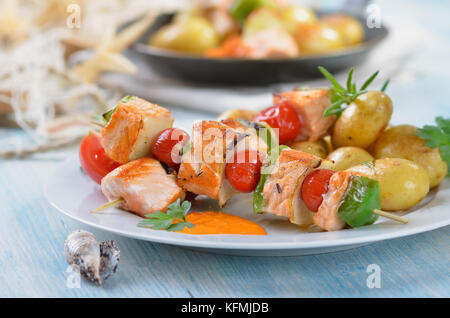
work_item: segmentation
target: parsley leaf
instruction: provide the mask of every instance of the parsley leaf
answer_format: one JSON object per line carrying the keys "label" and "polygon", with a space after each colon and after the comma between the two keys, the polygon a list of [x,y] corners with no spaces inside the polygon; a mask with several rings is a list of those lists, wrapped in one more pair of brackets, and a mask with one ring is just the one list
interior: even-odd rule
{"label": "parsley leaf", "polygon": [[[361,95],[367,93],[368,86],[372,83],[379,73],[379,71],[377,71],[368,78],[364,83],[358,91],[355,81],[353,83],[353,78],[354,68],[351,68],[347,77],[346,86],[345,88],[340,84],[332,74],[323,67],[319,65],[319,71],[332,83],[332,88],[330,92],[330,96],[332,104],[324,112],[323,116],[328,116],[335,115],[338,119],[342,113],[346,108],[346,106],[350,104],[357,98]],[[382,88],[382,92],[386,89],[389,82],[386,82]]]}
{"label": "parsley leaf", "polygon": [[188,201],[183,201],[182,204],[179,198],[177,201],[169,205],[166,213],[159,211],[154,212],[150,214],[145,215],[146,219],[138,223],[137,227],[151,227],[156,230],[179,231],[183,230],[185,226],[186,227],[191,228],[195,225],[189,222],[186,222],[185,216],[189,211],[191,207],[191,203]]}
{"label": "parsley leaf", "polygon": [[450,119],[441,117],[436,117],[435,121],[437,125],[435,126],[427,125],[420,129],[415,133],[420,138],[425,140],[425,145],[431,148],[439,148],[440,153],[443,160],[447,163],[448,169],[448,173],[450,173]]}

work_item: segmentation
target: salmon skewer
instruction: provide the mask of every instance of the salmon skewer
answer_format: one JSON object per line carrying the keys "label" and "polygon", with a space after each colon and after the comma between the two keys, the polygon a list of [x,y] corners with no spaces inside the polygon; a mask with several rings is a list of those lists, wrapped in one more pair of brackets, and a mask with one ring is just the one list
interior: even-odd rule
{"label": "salmon skewer", "polygon": [[256,136],[256,132],[252,131],[236,121],[229,120],[224,122],[210,121],[203,121],[194,124],[192,135],[192,146],[189,152],[183,156],[178,175],[178,184],[186,190],[198,194],[202,194],[217,200],[222,207],[230,197],[236,192],[231,186],[225,176],[225,167],[226,163],[233,159],[236,149],[241,149],[256,148],[265,153],[267,146]]}
{"label": "salmon skewer", "polygon": [[[101,186],[103,192],[110,201],[120,204],[121,208],[131,211],[143,217],[148,214],[157,211],[165,212],[170,204],[185,197],[185,191],[202,194],[218,201],[222,207],[230,197],[238,191],[233,188],[225,175],[226,164],[232,160],[237,151],[254,150],[266,157],[268,147],[253,128],[236,120],[228,119],[221,121],[202,121],[194,124],[192,134],[192,146],[184,155],[177,175],[168,172],[158,160],[147,157],[150,153],[152,139],[161,131],[172,125],[173,120],[168,110],[135,97],[120,102],[112,115],[110,122],[102,131],[102,142],[105,149],[112,158],[122,163],[129,162],[112,171],[102,179]],[[305,178],[316,169],[330,169],[333,163],[310,154],[290,149],[283,149],[277,158],[271,171],[262,187],[262,211],[287,218],[293,223],[302,226],[316,225],[329,231],[342,229],[346,223],[339,218],[338,211],[352,177],[363,174],[346,171],[334,173],[329,182],[328,189],[316,213],[308,209],[302,198],[301,189]],[[281,103],[287,101],[295,106],[304,125],[300,138],[315,140],[326,134],[334,119],[322,117],[323,110],[329,102],[328,92],[324,90],[284,92],[274,95],[274,101]],[[144,157],[136,160],[131,159]]]}
{"label": "salmon skewer", "polygon": [[232,194],[232,189],[225,177],[226,149],[234,142],[235,138],[240,138],[234,129],[218,122],[210,121],[203,121],[194,124],[192,132],[192,145],[190,151],[183,156],[178,175],[178,184],[185,190],[198,194],[202,194],[217,200],[222,206]]}
{"label": "salmon skewer", "polygon": [[323,116],[324,111],[332,104],[329,95],[328,90],[324,89],[314,89],[312,90],[302,90],[286,92],[276,93],[273,96],[273,101],[274,105],[280,103],[287,102],[295,108],[299,116],[302,126],[301,132],[296,139],[298,141],[315,141],[327,135],[335,120],[335,116]]}
{"label": "salmon skewer", "polygon": [[168,206],[179,198],[183,200],[185,196],[184,190],[176,184],[176,176],[165,169],[158,160],[150,158],[141,158],[118,167],[103,178],[101,184],[101,188],[104,195],[111,201],[121,200],[119,207],[137,214],[142,217],[150,213],[157,211],[165,212]]}
{"label": "salmon skewer", "polygon": [[[270,213],[279,216],[289,218],[290,222],[298,225],[302,227],[308,227],[314,224],[324,230],[329,231],[334,231],[342,229],[346,226],[346,222],[339,216],[339,209],[349,190],[351,180],[355,177],[369,177],[363,173],[351,171],[340,171],[333,173],[328,183],[328,189],[321,204],[316,212],[310,211],[303,200],[302,185],[308,175],[317,169],[323,169],[332,170],[332,162],[320,158],[313,155],[290,149],[284,149],[281,152],[269,176],[264,185],[263,193],[264,203],[263,212]],[[370,212],[404,223],[408,223],[407,219],[396,216],[384,211],[379,210],[375,208]]]}
{"label": "salmon skewer", "polygon": [[331,165],[331,162],[322,159],[313,155],[291,149],[282,150],[267,180],[264,185],[263,195],[264,199],[264,212],[280,216],[289,218],[290,222],[302,226],[308,226],[313,224],[313,219],[314,213],[308,209],[301,198],[300,194],[301,186],[307,175],[316,169],[327,168]]}
{"label": "salmon skewer", "polygon": [[[314,224],[327,231],[335,231],[340,230],[346,227],[346,223],[339,214],[339,211],[350,190],[351,185],[350,184],[353,178],[358,177],[370,178],[362,172],[348,171],[338,171],[332,175],[329,181],[328,190],[324,197],[322,202],[313,218]],[[394,214],[380,210],[374,207],[370,212],[370,213],[392,219],[399,222],[406,224],[408,223],[408,219],[397,216]],[[361,194],[362,189],[359,189],[359,203],[363,204],[362,200],[364,200]],[[367,224],[371,224],[375,221],[373,219]]]}
{"label": "salmon skewer", "polygon": [[330,178],[329,185],[329,190],[325,195],[322,203],[319,208],[318,212],[313,217],[314,224],[327,231],[334,231],[342,229],[347,225],[338,215],[338,210],[348,188],[351,177],[356,173],[349,171],[338,171]]}
{"label": "salmon skewer", "polygon": [[101,130],[102,144],[108,156],[112,159],[120,163],[124,163],[147,156],[151,156],[151,145],[154,139],[162,130],[172,127],[173,119],[170,111],[160,106],[148,102],[135,96],[126,98],[119,102],[108,124]]}

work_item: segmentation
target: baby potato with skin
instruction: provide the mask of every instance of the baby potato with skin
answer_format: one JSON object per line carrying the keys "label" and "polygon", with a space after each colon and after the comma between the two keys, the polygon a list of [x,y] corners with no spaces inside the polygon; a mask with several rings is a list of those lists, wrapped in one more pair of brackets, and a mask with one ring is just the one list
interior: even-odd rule
{"label": "baby potato with skin", "polygon": [[328,146],[324,140],[320,140],[316,141],[300,141],[293,143],[290,147],[293,149],[301,151],[307,153],[312,154],[316,156],[324,159],[327,157],[328,153]]}
{"label": "baby potato with skin", "polygon": [[255,10],[249,15],[247,19],[244,23],[242,27],[242,38],[247,39],[262,31],[273,28],[279,28],[283,30],[284,26],[280,16],[277,11],[269,8],[260,8]]}
{"label": "baby potato with skin", "polygon": [[211,24],[207,19],[192,14],[177,17],[174,22],[161,28],[154,34],[150,40],[150,45],[160,48],[195,54],[203,54],[213,48],[218,46],[219,42],[219,36]]}
{"label": "baby potato with skin", "polygon": [[422,166],[427,170],[430,180],[430,187],[433,188],[440,184],[445,177],[448,171],[446,162],[443,161],[438,148],[433,149],[425,146],[425,141],[414,134],[418,129],[417,127],[410,125],[399,125],[388,129],[383,132],[374,145],[372,152],[376,159],[383,158],[401,158],[410,160]]}
{"label": "baby potato with skin", "polygon": [[333,161],[334,165],[335,171],[340,171],[345,170],[354,166],[359,165],[365,162],[374,162],[374,157],[364,149],[355,147],[342,147],[335,150],[328,155],[327,159]]}
{"label": "baby potato with skin", "polygon": [[313,23],[317,21],[317,17],[315,13],[312,9],[302,6],[290,6],[290,7],[283,9],[281,14],[281,18],[286,28],[290,33],[294,32],[300,23]]}
{"label": "baby potato with skin", "polygon": [[392,115],[393,109],[392,102],[388,95],[379,91],[370,91],[356,98],[344,111],[336,122],[334,127],[332,136],[333,144],[336,148],[350,146],[366,149],[377,140],[379,136],[388,124]]}
{"label": "baby potato with skin", "polygon": [[382,209],[388,211],[395,211],[406,210],[414,206],[424,199],[429,191],[429,179],[427,171],[421,166],[409,160],[397,158],[386,158],[376,160],[373,165],[361,165],[350,168],[349,170],[363,173],[379,182],[382,200]]}
{"label": "baby potato with skin", "polygon": [[313,23],[300,23],[294,33],[295,38],[299,47],[300,53],[311,54],[322,54],[340,49],[346,46],[345,45],[341,35],[336,30],[325,24],[318,22]]}
{"label": "baby potato with skin", "polygon": [[360,43],[364,40],[364,31],[363,27],[359,21],[353,17],[348,15],[340,14],[330,14],[323,17],[321,21],[326,24],[335,29],[339,33],[340,33],[346,45],[354,45]]}

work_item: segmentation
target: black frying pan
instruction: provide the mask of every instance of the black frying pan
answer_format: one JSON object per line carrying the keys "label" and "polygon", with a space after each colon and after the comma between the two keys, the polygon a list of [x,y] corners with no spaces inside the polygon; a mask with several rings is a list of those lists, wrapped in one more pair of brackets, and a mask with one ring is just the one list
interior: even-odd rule
{"label": "black frying pan", "polygon": [[364,61],[372,50],[388,35],[388,30],[384,25],[379,28],[367,28],[365,18],[359,19],[365,29],[365,38],[362,44],[338,52],[322,55],[315,55],[286,59],[261,59],[257,60],[243,59],[216,59],[190,55],[158,48],[147,45],[149,39],[154,32],[171,21],[173,15],[160,15],[152,26],[132,48],[143,55],[143,59],[149,63],[153,70],[165,77],[182,79],[187,81],[208,83],[225,84],[257,85],[281,82],[295,82],[322,76],[317,69],[320,64],[332,72],[336,72],[356,66]]}

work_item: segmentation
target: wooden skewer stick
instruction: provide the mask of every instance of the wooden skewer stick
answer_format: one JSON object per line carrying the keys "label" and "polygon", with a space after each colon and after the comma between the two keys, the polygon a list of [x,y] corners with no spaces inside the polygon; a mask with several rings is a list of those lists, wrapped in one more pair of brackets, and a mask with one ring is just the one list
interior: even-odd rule
{"label": "wooden skewer stick", "polygon": [[106,209],[110,207],[115,206],[119,204],[125,200],[123,198],[119,198],[119,199],[114,200],[107,203],[91,211],[91,213],[95,213]]}
{"label": "wooden skewer stick", "polygon": [[90,121],[90,124],[103,128],[104,128],[105,125],[97,121]]}
{"label": "wooden skewer stick", "polygon": [[[395,214],[376,209],[375,210],[374,208],[373,213],[402,223],[406,224],[410,221],[406,218],[395,215]],[[119,204],[124,201],[123,197],[118,199],[114,200],[107,203],[91,211],[91,213],[95,213],[101,211],[102,211],[110,207],[115,206]]]}
{"label": "wooden skewer stick", "polygon": [[373,213],[384,217],[389,218],[402,223],[406,224],[410,221],[406,218],[402,217],[396,215],[392,213],[391,213],[376,209],[375,210],[374,208]]}

